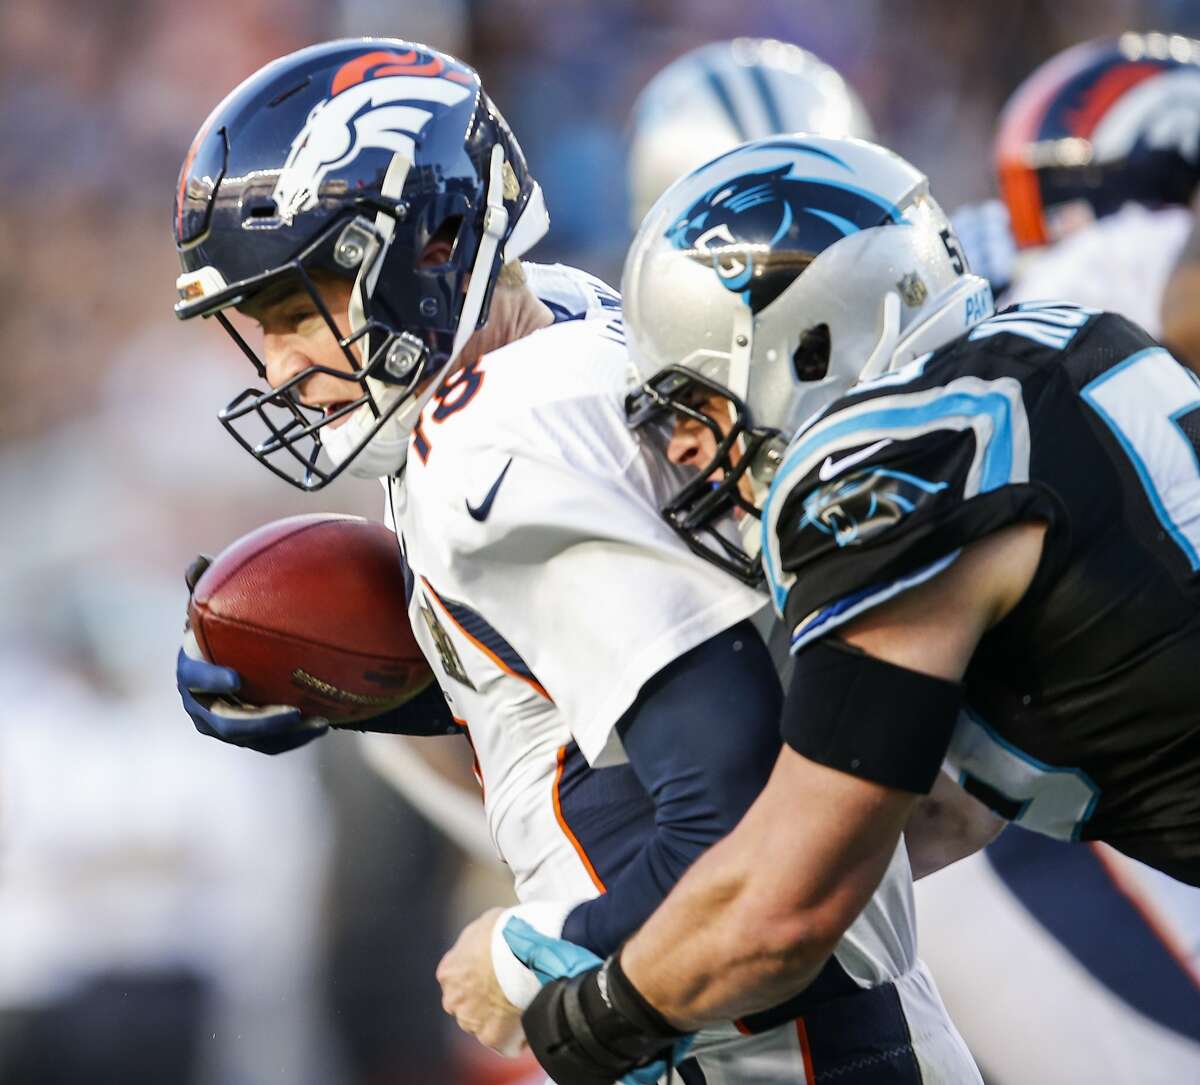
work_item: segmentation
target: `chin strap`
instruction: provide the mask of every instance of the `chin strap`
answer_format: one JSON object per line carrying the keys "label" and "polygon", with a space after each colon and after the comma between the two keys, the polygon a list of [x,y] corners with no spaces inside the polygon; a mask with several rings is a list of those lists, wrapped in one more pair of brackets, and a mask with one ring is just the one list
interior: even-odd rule
{"label": "chin strap", "polygon": [[505,160],[503,148],[498,143],[493,146],[483,225],[484,231],[477,251],[446,371],[450,371],[466,342],[476,330],[485,297],[492,279],[490,272],[508,227],[509,215],[503,204],[503,168]]}

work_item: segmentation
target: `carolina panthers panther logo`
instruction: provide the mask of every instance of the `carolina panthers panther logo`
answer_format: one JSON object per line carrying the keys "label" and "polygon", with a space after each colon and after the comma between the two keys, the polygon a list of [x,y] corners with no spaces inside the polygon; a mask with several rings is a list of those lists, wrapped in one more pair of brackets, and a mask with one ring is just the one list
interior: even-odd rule
{"label": "carolina panthers panther logo", "polygon": [[908,473],[878,468],[838,479],[813,491],[804,501],[802,528],[810,525],[823,534],[830,535],[838,548],[861,544],[880,534],[913,512],[926,497],[947,488],[947,482],[933,483]]}
{"label": "carolina panthers panther logo", "polygon": [[321,183],[328,173],[347,167],[365,149],[384,149],[413,160],[415,143],[437,106],[454,106],[473,93],[465,72],[447,67],[439,57],[423,57],[414,50],[404,54],[377,51],[357,57],[340,68],[333,79],[330,97],[317,103],[294,139],[272,195],[282,222],[290,223],[295,215],[316,206]]}
{"label": "carolina panthers panther logo", "polygon": [[696,259],[709,262],[725,288],[740,295],[755,314],[774,301],[821,251],[851,233],[898,220],[898,212],[881,198],[853,185],[795,175],[795,162],[747,173],[708,191],[665,234],[669,243]]}

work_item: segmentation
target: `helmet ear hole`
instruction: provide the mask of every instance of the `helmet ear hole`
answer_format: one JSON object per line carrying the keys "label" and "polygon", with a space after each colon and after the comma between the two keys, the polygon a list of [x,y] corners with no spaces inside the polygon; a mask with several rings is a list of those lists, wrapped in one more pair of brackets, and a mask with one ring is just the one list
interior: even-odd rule
{"label": "helmet ear hole", "polygon": [[831,347],[831,338],[828,324],[822,323],[809,328],[802,334],[798,345],[793,354],[793,365],[797,379],[802,382],[809,382],[821,380],[827,375],[830,361]]}

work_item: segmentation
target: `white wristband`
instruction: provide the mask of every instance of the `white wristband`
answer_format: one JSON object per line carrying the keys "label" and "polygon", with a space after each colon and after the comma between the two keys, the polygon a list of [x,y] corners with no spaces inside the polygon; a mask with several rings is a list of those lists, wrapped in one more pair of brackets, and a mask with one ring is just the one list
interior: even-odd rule
{"label": "white wristband", "polygon": [[497,982],[508,1001],[522,1011],[527,1008],[542,988],[537,976],[514,956],[503,936],[504,925],[512,918],[522,919],[536,930],[550,938],[560,938],[566,916],[575,908],[575,903],[538,901],[519,905],[508,909],[501,914],[493,929],[491,944],[492,963]]}

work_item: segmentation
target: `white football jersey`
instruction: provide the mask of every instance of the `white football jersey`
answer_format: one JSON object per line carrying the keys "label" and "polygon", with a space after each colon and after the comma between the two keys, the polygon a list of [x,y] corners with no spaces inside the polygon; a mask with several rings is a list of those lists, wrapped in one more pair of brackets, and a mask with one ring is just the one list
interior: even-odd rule
{"label": "white football jersey", "polygon": [[1089,224],[1057,243],[1019,255],[1011,285],[1001,304],[1061,298],[1088,307],[1118,312],[1142,326],[1156,338],[1162,333],[1161,301],[1168,277],[1195,222],[1192,212],[1182,206],[1152,210],[1131,202],[1118,212]]}
{"label": "white football jersey", "polygon": [[614,727],[646,681],[680,655],[761,609],[760,596],[688,551],[660,516],[659,506],[676,479],[673,469],[639,443],[625,424],[624,401],[628,376],[618,297],[597,281],[564,269],[527,266],[532,288],[564,319],[483,357],[477,365],[454,375],[424,410],[405,475],[390,485],[388,503],[412,579],[410,614],[417,638],[476,753],[490,831],[498,851],[513,872],[519,899],[584,899],[604,888],[582,848],[562,819],[557,788],[569,753],[596,767],[625,761]]}
{"label": "white football jersey", "polygon": [[[387,519],[397,532],[408,570],[410,616],[416,637],[475,752],[489,830],[521,901],[579,902],[606,891],[602,872],[563,799],[564,776],[626,763],[615,726],[646,681],[687,651],[763,609],[766,599],[690,551],[660,516],[660,505],[679,483],[679,471],[629,431],[623,403],[631,381],[617,295],[599,281],[568,268],[525,265],[531,287],[556,315],[556,323],[499,349],[450,377],[422,413],[403,476],[387,482]],[[898,994],[919,1037],[914,1038],[923,1066],[971,1065],[916,955],[909,866],[901,845],[882,885],[836,951],[840,965],[863,987],[903,977]],[[731,1025],[706,1032],[694,1051],[718,1059],[746,1044],[776,1068],[758,1079],[735,1074],[720,1081],[804,1081],[804,1056],[795,1028],[781,1028],[748,1041]],[[927,1078],[936,1081],[977,1080],[956,1072]]]}

